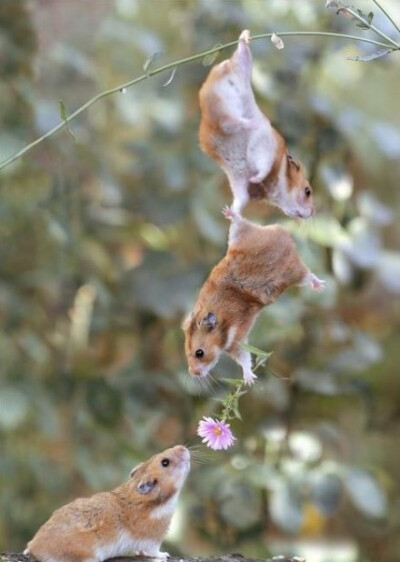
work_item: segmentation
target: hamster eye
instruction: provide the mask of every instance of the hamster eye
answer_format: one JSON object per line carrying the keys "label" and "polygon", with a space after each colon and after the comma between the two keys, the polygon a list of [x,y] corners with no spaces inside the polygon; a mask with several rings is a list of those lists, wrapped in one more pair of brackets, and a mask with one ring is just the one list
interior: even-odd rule
{"label": "hamster eye", "polygon": [[204,351],[202,349],[198,349],[197,351],[196,349],[195,356],[198,358],[202,358],[204,355]]}
{"label": "hamster eye", "polygon": [[170,463],[170,460],[166,458],[162,459],[161,463],[163,467],[167,467]]}
{"label": "hamster eye", "polygon": [[305,194],[307,198],[310,197],[312,191],[311,188],[312,187],[306,186],[304,190]]}

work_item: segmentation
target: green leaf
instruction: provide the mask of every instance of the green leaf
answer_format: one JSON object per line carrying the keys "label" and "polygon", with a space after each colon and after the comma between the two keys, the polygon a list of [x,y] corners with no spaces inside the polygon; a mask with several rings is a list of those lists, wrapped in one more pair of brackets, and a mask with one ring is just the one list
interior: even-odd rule
{"label": "green leaf", "polygon": [[174,67],[169,78],[168,79],[163,85],[163,87],[165,87],[171,84],[175,76],[175,75],[177,68],[178,67]]}
{"label": "green leaf", "polygon": [[360,62],[369,62],[369,61],[383,57],[389,54],[394,51],[391,49],[385,49],[369,55],[363,56],[351,56],[347,57],[347,60],[355,61]]}
{"label": "green leaf", "polygon": [[67,130],[73,138],[76,143],[77,141],[77,140],[75,136],[69,126],[67,113],[65,104],[62,99],[59,99],[59,106],[61,119],[65,122]]}
{"label": "green leaf", "polygon": [[239,387],[242,383],[242,379],[223,378],[219,379],[219,380],[233,387]]}
{"label": "green leaf", "polygon": [[143,69],[146,75],[149,76],[150,74],[150,67],[153,62],[159,57],[160,57],[161,53],[159,52],[155,52],[147,59],[143,65]]}
{"label": "green leaf", "polygon": [[64,103],[62,99],[59,99],[59,101],[60,115],[63,121],[67,121],[67,117],[66,108]]}
{"label": "green leaf", "polygon": [[233,412],[236,418],[242,421],[242,417],[239,410],[238,405],[237,405],[233,408]]}
{"label": "green leaf", "polygon": [[214,45],[213,49],[218,49],[216,48],[220,49],[216,51],[205,56],[202,62],[203,66],[211,66],[219,55],[222,44],[218,43],[219,44]]}
{"label": "green leaf", "polygon": [[248,344],[242,342],[241,346],[244,350],[248,351],[254,354],[258,357],[262,358],[267,359],[271,356],[273,352],[267,352],[265,351]]}

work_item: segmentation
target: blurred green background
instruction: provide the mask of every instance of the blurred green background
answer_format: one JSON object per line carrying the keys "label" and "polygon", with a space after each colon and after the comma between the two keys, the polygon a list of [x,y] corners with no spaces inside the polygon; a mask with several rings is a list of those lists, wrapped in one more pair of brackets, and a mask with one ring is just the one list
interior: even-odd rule
{"label": "blurred green background", "polygon": [[[172,83],[164,88],[168,72],[99,102],[70,124],[76,140],[64,130],[0,173],[0,469],[1,501],[0,550],[21,549],[55,508],[78,496],[112,488],[124,480],[135,463],[174,443],[199,444],[195,431],[199,418],[214,413],[228,388],[221,382],[209,393],[196,386],[187,373],[180,326],[209,270],[225,253],[228,225],[219,211],[231,198],[223,173],[199,150],[197,136],[199,113],[197,92],[209,69],[199,61],[178,68]],[[400,188],[400,54],[367,63],[350,62],[346,57],[376,52],[376,47],[335,38],[286,37],[284,50],[278,51],[266,40],[254,42],[254,85],[259,103],[286,138],[294,155],[305,162],[316,194],[318,214],[308,222],[291,221],[262,202],[250,204],[245,215],[263,224],[279,221],[289,227],[308,266],[327,281],[327,290],[319,295],[306,288],[290,290],[260,316],[249,343],[274,352],[267,366],[258,372],[259,382],[241,401],[242,420],[232,424],[238,443],[226,453],[202,452],[202,464],[195,464],[180,502],[165,549],[172,553],[197,555],[235,551],[262,558],[277,553],[303,555],[311,562],[400,561]],[[324,0],[117,0],[100,2],[67,0],[2,0],[0,5],[1,161],[60,122],[59,98],[71,112],[97,93],[140,75],[146,59],[158,52],[153,68],[235,39],[245,27],[254,34],[287,30],[332,30],[370,36],[350,20],[326,8]],[[369,0],[358,0],[357,7],[374,10],[376,25],[394,37],[396,32]],[[240,368],[227,358],[214,370],[217,377],[240,377]],[[395,19],[400,20],[398,1],[382,0]]]}

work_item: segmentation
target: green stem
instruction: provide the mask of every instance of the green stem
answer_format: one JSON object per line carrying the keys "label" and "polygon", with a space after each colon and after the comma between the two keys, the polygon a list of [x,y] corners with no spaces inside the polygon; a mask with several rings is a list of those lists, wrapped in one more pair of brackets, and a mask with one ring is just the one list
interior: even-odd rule
{"label": "green stem", "polygon": [[[167,64],[146,73],[126,83],[100,93],[93,97],[63,120],[59,124],[12,156],[6,159],[0,163],[0,171],[48,138],[62,129],[75,118],[98,101],[106,97],[123,90],[162,72],[188,63],[197,60],[202,59],[207,56],[218,52],[237,44],[238,39],[200,53]],[[306,31],[302,32],[295,31],[293,32],[281,32],[277,34],[280,36],[326,36],[331,37],[344,38],[372,44],[399,51],[400,47],[389,38],[387,39],[396,46],[396,49],[387,44],[358,36],[329,32]],[[256,35],[251,39],[256,40],[272,37],[272,33]]]}
{"label": "green stem", "polygon": [[220,419],[224,424],[231,419],[231,412],[235,403],[237,403],[239,396],[242,391],[245,383],[241,381],[234,392],[229,393],[225,400],[223,410]]}
{"label": "green stem", "polygon": [[384,14],[396,29],[399,33],[400,32],[400,28],[399,26],[393,19],[390,15],[377,0],[373,0],[373,1],[377,6]]}
{"label": "green stem", "polygon": [[398,49],[400,49],[400,44],[395,41],[388,36],[366,20],[350,8],[344,8],[342,9],[349,13],[355,18],[361,22],[370,29],[374,31],[375,33],[379,35]]}

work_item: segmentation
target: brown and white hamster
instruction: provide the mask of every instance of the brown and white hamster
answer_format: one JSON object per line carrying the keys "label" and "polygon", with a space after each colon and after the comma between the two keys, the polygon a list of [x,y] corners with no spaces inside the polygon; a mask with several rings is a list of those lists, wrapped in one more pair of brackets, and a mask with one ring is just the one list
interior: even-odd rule
{"label": "brown and white hamster", "polygon": [[112,491],[99,493],[87,498],[80,498],[56,510],[28,544],[24,553],[32,555],[42,562],[100,562],[109,558],[137,553],[163,559],[169,555],[160,551],[160,546],[167,532],[180,491],[190,470],[190,453],[184,446],[178,445],[155,455],[132,470],[129,480]]}
{"label": "brown and white hamster", "polygon": [[[199,92],[201,119],[199,131],[199,139],[202,150],[219,164],[226,174],[233,194],[232,210],[240,213],[250,198],[266,197],[270,203],[280,208],[287,216],[294,217],[309,218],[314,212],[312,189],[301,165],[288,154],[284,139],[258,107],[251,85],[252,57],[249,46],[250,36],[249,31],[245,30],[240,34],[238,46],[232,57],[214,66],[209,73]],[[252,184],[262,184],[259,189]]]}
{"label": "brown and white hamster", "polygon": [[245,342],[258,314],[264,306],[271,304],[290,286],[310,284],[312,288],[318,291],[324,289],[324,282],[314,275],[301,260],[297,253],[294,242],[288,232],[281,225],[259,226],[244,219],[227,207],[223,214],[232,221],[229,233],[228,249],[226,255],[213,269],[201,289],[192,312],[184,322],[182,327],[185,334],[185,350],[190,374],[196,376],[206,376],[218,361],[221,353],[226,352],[242,367],[245,384],[252,384],[256,376],[252,371],[250,353],[242,348],[241,343]]}

